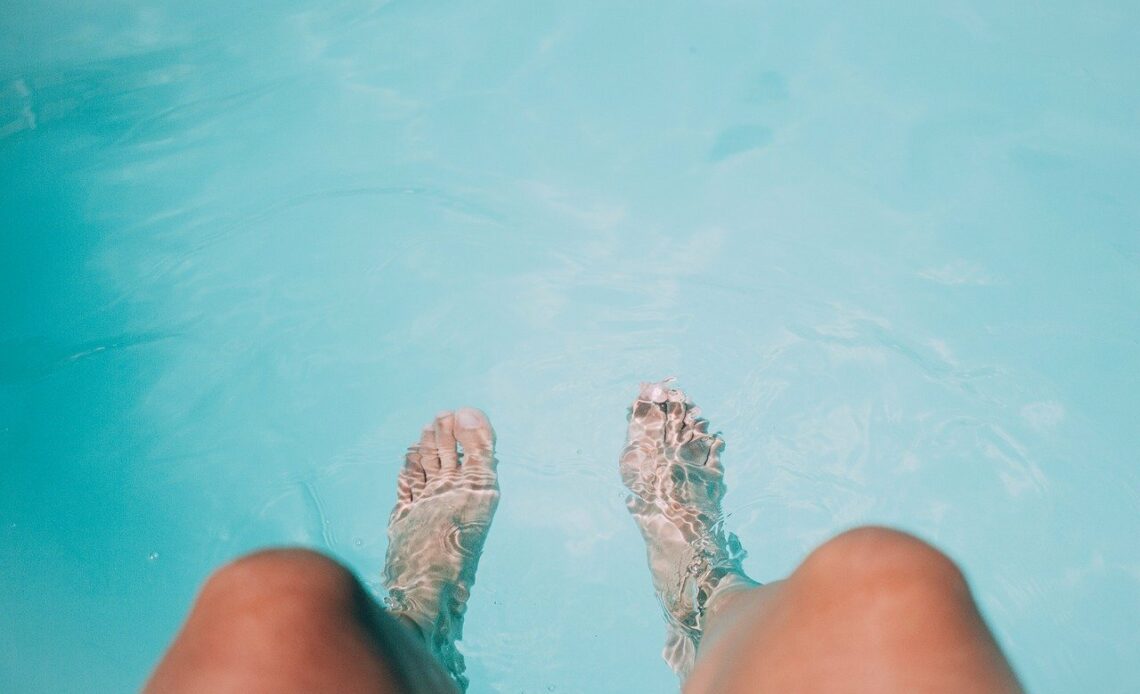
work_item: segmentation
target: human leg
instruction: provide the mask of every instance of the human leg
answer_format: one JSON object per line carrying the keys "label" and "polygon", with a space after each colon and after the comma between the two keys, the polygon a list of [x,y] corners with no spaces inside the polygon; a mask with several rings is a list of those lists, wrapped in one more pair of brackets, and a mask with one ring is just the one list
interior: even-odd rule
{"label": "human leg", "polygon": [[498,499],[492,429],[483,413],[469,408],[440,414],[409,450],[398,483],[398,499],[389,521],[389,548],[383,576],[389,592],[385,610],[375,603],[351,573],[332,560],[307,550],[271,550],[244,557],[219,570],[207,581],[187,621],[146,687],[148,692],[417,692],[455,692],[466,687],[463,660],[454,644],[462,635],[463,614],[481,551]]}
{"label": "human leg", "polygon": [[879,692],[949,691],[1020,692],[1015,676],[981,618],[958,569],[941,553],[915,538],[883,528],[867,528],[846,533],[817,549],[787,581],[761,586],[745,576],[740,563],[743,553],[735,537],[723,529],[720,504],[725,490],[719,453],[723,444],[683,393],[665,383],[645,384],[631,409],[628,439],[619,464],[624,482],[631,491],[629,507],[646,541],[653,582],[668,619],[665,658],[682,679],[686,692],[739,692],[856,691]]}
{"label": "human leg", "polygon": [[942,553],[915,537],[886,528],[864,527],[848,531],[820,546],[783,582],[722,594],[711,606],[695,667],[684,685],[687,693],[780,692],[1021,692],[1017,679],[981,616],[959,569]]}
{"label": "human leg", "polygon": [[353,575],[335,561],[314,552],[298,549],[276,549],[249,555],[221,568],[206,582],[184,627],[144,689],[152,694],[181,693],[225,694],[229,692],[371,692],[387,694],[401,692],[454,692],[455,688],[416,635],[378,607]]}
{"label": "human leg", "polygon": [[440,412],[432,424],[423,429],[420,442],[410,448],[398,481],[398,499],[389,521],[389,543],[383,578],[389,593],[385,603],[388,610],[422,634],[431,653],[448,671],[462,691],[467,687],[464,658],[454,645],[462,638],[464,615],[480,557],[499,498],[494,451],[494,432],[485,414],[474,408],[463,408],[455,412]]}

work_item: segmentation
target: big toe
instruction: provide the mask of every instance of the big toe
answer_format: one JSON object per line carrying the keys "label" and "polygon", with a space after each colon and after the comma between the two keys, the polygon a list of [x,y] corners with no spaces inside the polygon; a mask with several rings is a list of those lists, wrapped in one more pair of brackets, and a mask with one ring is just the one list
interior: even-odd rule
{"label": "big toe", "polygon": [[655,383],[643,382],[637,398],[631,406],[627,439],[631,443],[653,446],[665,439],[666,413],[670,390],[668,384],[674,379],[668,378]]}
{"label": "big toe", "polygon": [[454,435],[462,449],[463,455],[462,461],[465,468],[475,468],[493,470],[495,463],[494,453],[495,435],[487,415],[477,408],[465,407],[455,411],[454,422]]}

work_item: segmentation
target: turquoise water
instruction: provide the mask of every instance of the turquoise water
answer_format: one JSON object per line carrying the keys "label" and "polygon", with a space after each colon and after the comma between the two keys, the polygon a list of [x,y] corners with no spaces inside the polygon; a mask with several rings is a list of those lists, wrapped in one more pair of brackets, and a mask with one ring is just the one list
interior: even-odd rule
{"label": "turquoise water", "polygon": [[890,522],[934,541],[962,564],[992,625],[1026,683],[1036,692],[1140,692],[1140,526],[1136,413],[1140,402],[1140,11],[1134,3],[836,3],[355,2],[62,3],[8,2],[0,32],[0,688],[6,692],[130,691],[145,679],[211,568],[256,546],[290,542],[327,549],[377,584],[401,451],[438,409],[472,403],[488,411],[499,433],[503,498],[474,590],[465,641],[473,692],[668,692],[676,685],[659,655],[664,629],[616,471],[626,408],[639,381],[676,375],[727,440],[728,522],[750,552],[745,567],[760,581],[785,576],[815,544],[852,523]]}

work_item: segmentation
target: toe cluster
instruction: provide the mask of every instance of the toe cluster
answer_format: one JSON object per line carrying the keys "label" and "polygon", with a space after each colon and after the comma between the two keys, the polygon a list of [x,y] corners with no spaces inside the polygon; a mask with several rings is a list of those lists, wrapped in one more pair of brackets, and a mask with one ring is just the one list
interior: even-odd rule
{"label": "toe cluster", "polygon": [[444,411],[437,414],[432,423],[424,427],[419,441],[409,447],[398,482],[399,501],[410,502],[424,495],[433,482],[451,479],[461,476],[493,486],[496,461],[494,454],[495,435],[488,419],[482,411],[474,408],[462,408],[456,411]]}
{"label": "toe cluster", "polygon": [[682,390],[670,386],[674,379],[670,378],[656,383],[643,383],[637,398],[630,408],[628,443],[630,447],[640,447],[648,449],[661,448],[667,457],[690,464],[716,467],[720,466],[719,453],[723,448],[723,440],[716,434],[709,434],[709,422],[700,416],[701,411]]}

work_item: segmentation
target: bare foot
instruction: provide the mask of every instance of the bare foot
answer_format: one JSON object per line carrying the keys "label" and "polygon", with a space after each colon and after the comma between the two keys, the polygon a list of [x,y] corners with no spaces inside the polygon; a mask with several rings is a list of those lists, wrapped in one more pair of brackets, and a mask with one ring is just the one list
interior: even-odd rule
{"label": "bare foot", "polygon": [[639,395],[631,407],[627,443],[619,461],[622,480],[631,492],[627,504],[645,539],[653,583],[669,624],[663,657],[683,680],[693,667],[704,626],[704,616],[710,600],[730,587],[758,585],[746,577],[740,563],[745,555],[735,535],[724,532],[721,504],[725,489],[719,454],[724,444],[720,436],[708,434],[708,421],[699,417],[700,411],[680,390],[668,387],[672,378],[656,383],[642,383]]}
{"label": "bare foot", "polygon": [[499,499],[494,456],[494,433],[486,416],[478,409],[464,408],[454,412],[442,412],[423,430],[420,441],[408,449],[405,465],[398,478],[398,498],[389,520],[389,543],[383,577],[389,595],[386,602],[389,612],[412,623],[423,635],[431,651],[454,678],[461,691],[466,689],[465,663],[455,644],[462,636],[463,617],[481,552]]}

